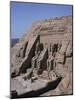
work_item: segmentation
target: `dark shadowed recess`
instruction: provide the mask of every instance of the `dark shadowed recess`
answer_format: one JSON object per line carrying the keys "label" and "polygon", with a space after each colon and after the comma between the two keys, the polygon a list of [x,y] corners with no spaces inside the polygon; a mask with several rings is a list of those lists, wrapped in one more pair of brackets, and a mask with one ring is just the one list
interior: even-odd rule
{"label": "dark shadowed recess", "polygon": [[55,89],[61,80],[62,78],[61,77],[56,80],[48,83],[46,87],[39,89],[35,91],[31,91],[27,93],[21,94],[23,95],[18,95],[16,91],[12,92],[11,90],[11,97],[12,99],[17,98],[25,98],[34,97],[38,97],[44,93],[49,91]]}

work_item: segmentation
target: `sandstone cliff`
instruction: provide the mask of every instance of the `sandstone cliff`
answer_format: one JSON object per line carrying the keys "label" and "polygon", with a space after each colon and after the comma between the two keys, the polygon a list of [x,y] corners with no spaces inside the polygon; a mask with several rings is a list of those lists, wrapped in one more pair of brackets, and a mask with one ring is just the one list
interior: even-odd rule
{"label": "sandstone cliff", "polygon": [[34,22],[29,30],[19,41],[15,46],[11,48],[11,71],[12,77],[16,77],[21,75],[22,74],[26,74],[25,79],[33,78],[31,77],[36,75],[33,74],[37,74],[39,78],[39,75],[41,75],[42,79],[44,78],[49,80],[52,81],[56,79],[58,78],[56,77],[62,77],[62,79],[58,86],[57,87],[55,91],[50,92],[49,96],[50,95],[55,95],[68,94],[72,94],[72,72],[73,74],[72,67],[72,62],[73,50],[72,45],[73,47],[72,40],[73,33],[72,30],[72,16],[64,16],[62,17],[58,17],[51,19],[47,19],[39,21]]}

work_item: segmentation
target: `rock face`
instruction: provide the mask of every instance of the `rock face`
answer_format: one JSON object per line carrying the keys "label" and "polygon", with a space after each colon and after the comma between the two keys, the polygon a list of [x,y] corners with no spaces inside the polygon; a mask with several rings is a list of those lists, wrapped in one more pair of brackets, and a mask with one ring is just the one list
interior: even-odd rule
{"label": "rock face", "polygon": [[[43,80],[47,80],[49,82],[53,82],[51,81],[57,80],[61,77],[62,78],[61,80],[54,91],[52,89],[49,94],[49,92],[48,91],[48,95],[61,95],[64,93],[65,94],[72,94],[72,58],[73,54],[72,42],[72,16],[65,16],[63,17],[57,18],[45,20],[39,21],[33,23],[31,28],[27,33],[25,36],[23,36],[15,46],[11,48],[11,78],[13,79],[19,77],[20,77],[24,80],[25,78],[25,81],[32,79],[35,80],[35,79],[39,80],[39,79]],[[36,82],[34,80],[35,84],[34,87],[36,84]],[[46,96],[48,96],[47,95],[43,95]],[[18,92],[16,89],[15,90]],[[46,77],[45,75],[46,73]],[[51,92],[52,90],[52,94]],[[12,88],[12,85],[11,86]],[[24,91],[25,93],[25,90]]]}

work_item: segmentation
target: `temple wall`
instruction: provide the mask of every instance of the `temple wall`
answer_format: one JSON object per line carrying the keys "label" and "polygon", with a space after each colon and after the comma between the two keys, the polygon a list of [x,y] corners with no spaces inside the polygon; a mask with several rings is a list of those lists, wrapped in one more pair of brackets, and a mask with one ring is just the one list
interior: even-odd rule
{"label": "temple wall", "polygon": [[64,36],[63,34],[58,35],[60,34],[58,34],[50,35],[46,34],[48,35],[40,35],[40,42],[44,44],[45,45],[49,45],[47,44],[54,43],[52,44],[56,43],[59,43],[63,40]]}

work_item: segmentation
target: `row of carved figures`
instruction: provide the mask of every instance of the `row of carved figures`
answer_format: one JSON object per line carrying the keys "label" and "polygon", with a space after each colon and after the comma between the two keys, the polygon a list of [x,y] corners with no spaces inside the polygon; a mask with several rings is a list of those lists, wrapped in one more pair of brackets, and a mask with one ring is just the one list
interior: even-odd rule
{"label": "row of carved figures", "polygon": [[59,43],[54,44],[50,44],[50,46],[46,47],[44,47],[44,48],[41,52],[39,48],[39,43],[38,41],[36,45],[35,56],[32,58],[31,63],[31,67],[32,69],[36,68],[37,70],[37,74],[39,74],[43,72],[44,69],[45,71],[45,69],[49,72],[54,69],[55,69],[56,65],[56,56],[62,45],[63,44],[57,44]]}

